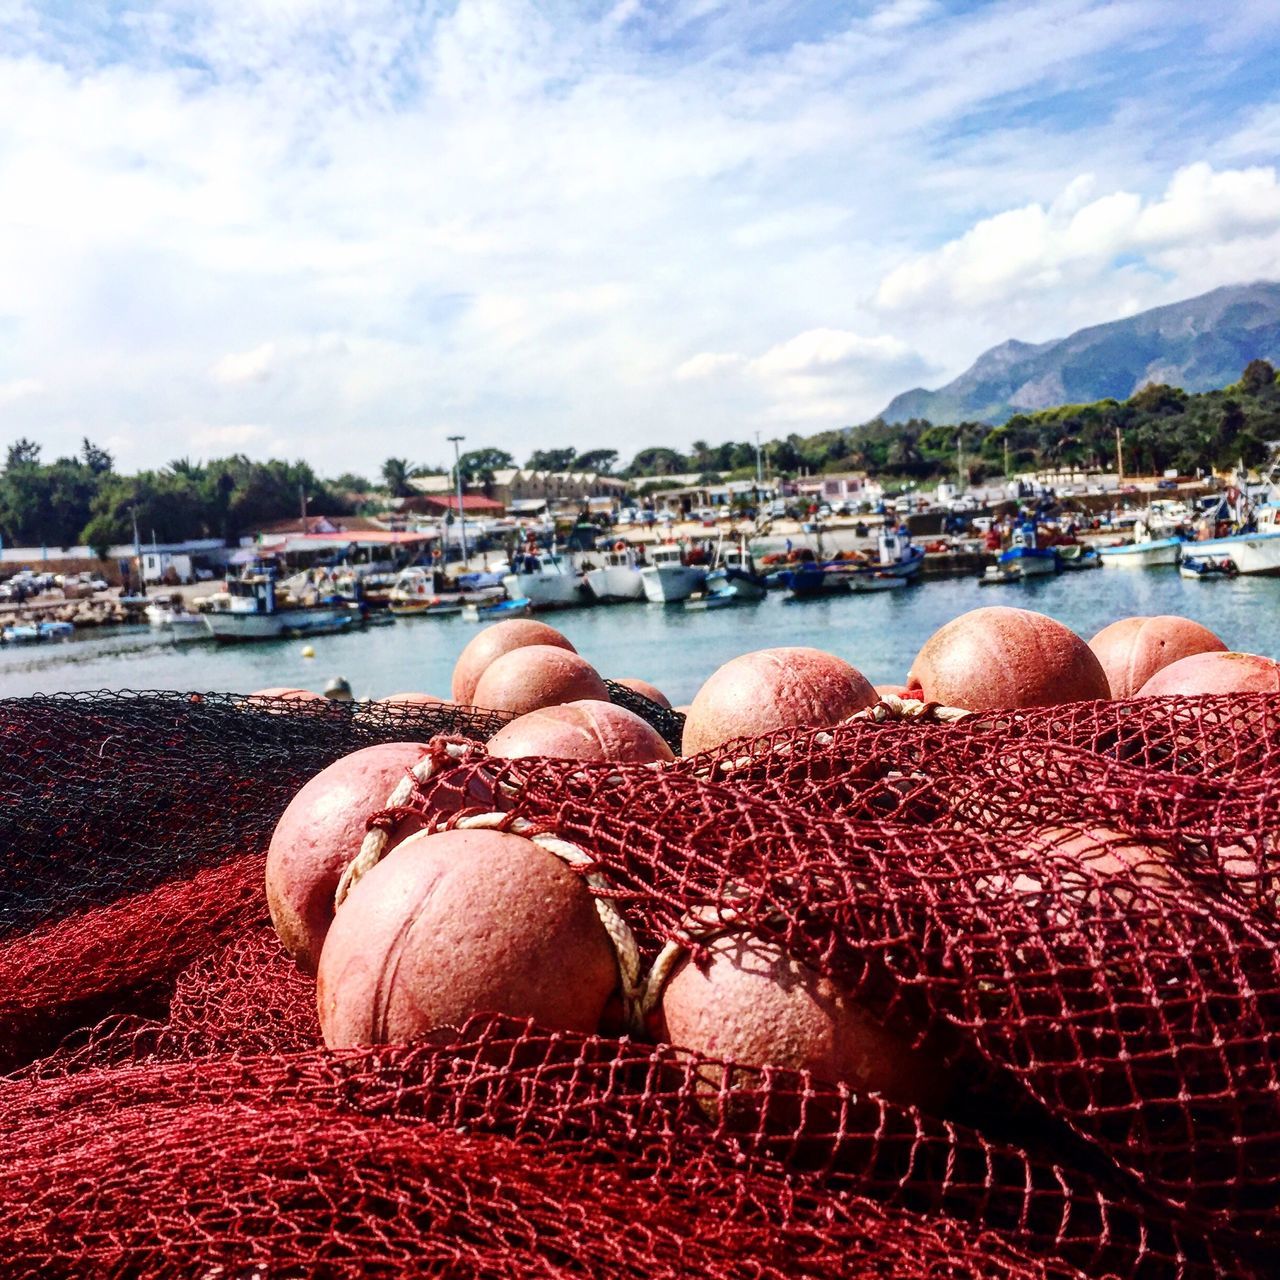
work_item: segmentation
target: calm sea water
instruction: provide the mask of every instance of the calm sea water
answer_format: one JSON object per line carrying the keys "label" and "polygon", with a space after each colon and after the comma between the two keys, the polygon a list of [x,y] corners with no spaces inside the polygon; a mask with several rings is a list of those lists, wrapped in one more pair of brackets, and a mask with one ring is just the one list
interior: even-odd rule
{"label": "calm sea water", "polygon": [[[972,578],[933,581],[902,591],[788,603],[779,592],[758,604],[710,611],[637,604],[582,608],[547,616],[604,675],[649,679],[678,704],[689,701],[703,680],[721,663],[747,650],[793,644],[823,648],[844,657],[877,683],[902,680],[921,643],[940,625],[971,608],[995,604],[1017,605],[1048,613],[1087,638],[1110,621],[1133,614],[1178,613],[1215,629],[1231,647],[1280,659],[1280,579],[1244,578],[1206,582],[1184,581],[1172,568],[1132,571],[1102,569],[982,590]],[[316,656],[304,659],[302,640],[219,647],[206,640],[177,644],[143,627],[92,632],[68,642],[0,648],[0,696],[103,689],[249,692],[269,685],[321,689],[330,676],[345,675],[359,698],[415,690],[448,696],[451,666],[478,626],[457,618],[399,620],[393,626],[311,640]]]}

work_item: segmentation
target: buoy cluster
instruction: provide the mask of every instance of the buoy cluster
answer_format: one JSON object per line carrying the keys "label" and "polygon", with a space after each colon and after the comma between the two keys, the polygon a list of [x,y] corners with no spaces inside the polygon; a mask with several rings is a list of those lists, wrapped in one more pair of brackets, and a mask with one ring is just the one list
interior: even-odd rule
{"label": "buoy cluster", "polygon": [[[370,816],[385,811],[390,793],[427,752],[425,743],[401,742],[365,748],[334,763],[301,788],[276,827],[267,860],[267,895],[274,927],[299,966],[316,977],[321,1030],[329,1047],[405,1042],[485,1012],[530,1017],[546,1027],[590,1033],[607,1026],[621,984],[615,945],[587,882],[546,841],[495,828],[427,832],[413,815],[398,816],[387,831],[384,853],[334,908],[338,883],[361,849]],[[732,741],[780,731],[829,728],[876,705],[884,693],[969,711],[1042,707],[1089,700],[1280,690],[1280,665],[1268,658],[1231,652],[1220,638],[1195,622],[1170,616],[1122,619],[1087,641],[1048,616],[999,606],[972,611],[943,626],[921,647],[901,685],[876,687],[842,658],[811,648],[779,648],[744,654],[712,673],[686,710],[683,753],[716,752]],[[942,1071],[923,1050],[882,1026],[848,994],[769,940],[730,929],[672,967],[645,1028],[654,1037],[723,1061],[811,1070],[815,1077],[934,1109],[943,1103]],[[452,701],[514,714],[487,747],[499,759],[544,756],[663,769],[674,757],[663,739],[644,719],[610,702],[603,678],[560,632],[539,622],[513,619],[480,631],[461,653],[453,673]],[[1040,892],[1036,866],[1047,855],[1074,860],[1087,871],[1081,893],[1107,875],[1159,881],[1164,851],[1102,826],[1046,830],[1027,843],[1026,872],[1005,890]],[[632,690],[668,706],[665,696],[643,681],[626,680]],[[442,700],[401,692],[387,702],[409,705]]]}

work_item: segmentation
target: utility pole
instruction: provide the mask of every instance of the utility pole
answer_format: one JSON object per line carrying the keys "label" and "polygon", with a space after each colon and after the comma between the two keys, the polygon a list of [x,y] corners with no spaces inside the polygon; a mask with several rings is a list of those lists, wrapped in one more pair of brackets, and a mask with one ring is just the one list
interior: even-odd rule
{"label": "utility pole", "polygon": [[963,460],[963,435],[962,430],[958,430],[956,443],[957,451],[957,472],[958,490],[962,493],[967,489]]}
{"label": "utility pole", "polygon": [[1010,468],[1009,457],[1009,441],[1006,433],[1003,441],[1004,463],[1004,473],[1008,478]]}
{"label": "utility pole", "polygon": [[308,500],[306,490],[305,483],[299,482],[299,495],[302,525],[302,531],[304,535],[308,532],[307,519],[307,514]]}
{"label": "utility pole", "polygon": [[1124,479],[1124,473],[1121,429],[1117,426],[1115,429],[1115,437],[1116,455],[1118,475],[1118,483],[1123,485]]}
{"label": "utility pole", "polygon": [[762,473],[760,431],[756,430],[755,435],[756,469],[756,478],[757,488],[761,487],[763,477]]}
{"label": "utility pole", "polygon": [[455,445],[455,476],[458,507],[459,532],[461,552],[461,566],[465,570],[467,556],[463,495],[463,484],[460,467],[460,443],[466,438],[461,435],[451,435],[447,439]]}
{"label": "utility pole", "polygon": [[142,554],[137,519],[137,510],[136,505],[131,507],[134,555],[138,574],[138,595],[146,596],[145,579],[142,562]]}

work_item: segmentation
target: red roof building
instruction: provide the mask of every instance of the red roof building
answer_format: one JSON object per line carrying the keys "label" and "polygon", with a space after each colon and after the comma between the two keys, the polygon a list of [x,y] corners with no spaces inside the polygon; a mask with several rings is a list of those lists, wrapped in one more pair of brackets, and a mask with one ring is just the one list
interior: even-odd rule
{"label": "red roof building", "polygon": [[[399,508],[400,511],[412,511],[431,515],[456,514],[458,510],[458,499],[456,494],[421,494],[404,499]],[[469,516],[501,516],[506,512],[503,503],[477,494],[464,494],[462,498],[462,511]]]}

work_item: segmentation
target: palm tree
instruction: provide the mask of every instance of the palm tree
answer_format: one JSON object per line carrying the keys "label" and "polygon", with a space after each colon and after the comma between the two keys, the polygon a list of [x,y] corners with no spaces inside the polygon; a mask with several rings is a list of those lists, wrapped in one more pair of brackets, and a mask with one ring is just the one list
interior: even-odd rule
{"label": "palm tree", "polygon": [[411,465],[407,459],[391,457],[382,464],[381,473],[385,486],[391,497],[406,497],[413,493],[414,489],[410,482],[412,478],[419,473],[419,469]]}

